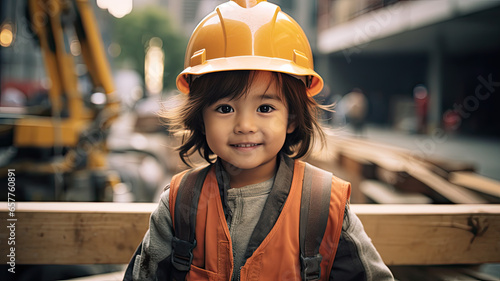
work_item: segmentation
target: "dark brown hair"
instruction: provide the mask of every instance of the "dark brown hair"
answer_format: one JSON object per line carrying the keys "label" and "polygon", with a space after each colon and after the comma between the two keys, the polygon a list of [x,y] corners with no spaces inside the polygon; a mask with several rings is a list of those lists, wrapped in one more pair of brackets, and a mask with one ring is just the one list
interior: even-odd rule
{"label": "dark brown hair", "polygon": [[[166,117],[168,125],[175,131],[184,131],[181,144],[177,149],[183,162],[189,166],[189,156],[197,151],[207,162],[212,162],[213,154],[207,143],[204,133],[203,110],[223,98],[237,99],[246,94],[257,72],[250,70],[240,70],[209,73],[196,78],[190,85],[190,93],[179,108],[174,112],[167,110],[162,113],[162,117]],[[296,126],[294,132],[287,134],[286,139],[281,151],[293,158],[300,158],[308,154],[316,136],[320,138],[322,146],[325,142],[325,135],[318,121],[319,109],[328,109],[318,104],[312,97],[308,96],[305,84],[300,80],[287,74],[272,72],[273,77],[289,111],[289,123],[294,122]]]}

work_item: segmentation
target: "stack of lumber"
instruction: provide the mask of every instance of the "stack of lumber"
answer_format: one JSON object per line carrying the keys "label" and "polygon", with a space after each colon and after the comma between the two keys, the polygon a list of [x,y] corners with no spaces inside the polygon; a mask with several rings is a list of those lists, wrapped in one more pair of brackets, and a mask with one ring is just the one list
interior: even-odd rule
{"label": "stack of lumber", "polygon": [[312,153],[306,160],[311,163],[351,182],[353,186],[352,203],[440,203],[471,204],[500,203],[500,182],[485,177],[475,173],[473,165],[450,160],[422,157],[411,151],[366,140],[349,137],[327,136],[327,146]]}

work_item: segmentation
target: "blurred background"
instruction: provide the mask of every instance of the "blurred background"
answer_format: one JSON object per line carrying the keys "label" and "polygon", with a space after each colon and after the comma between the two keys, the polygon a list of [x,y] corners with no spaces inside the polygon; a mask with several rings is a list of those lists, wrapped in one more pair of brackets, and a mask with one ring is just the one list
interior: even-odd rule
{"label": "blurred background", "polygon": [[[439,204],[500,202],[500,120],[497,113],[500,104],[500,0],[308,0],[272,1],[299,22],[309,39],[315,58],[315,68],[325,81],[325,89],[315,98],[322,104],[336,104],[334,112],[325,112],[322,118],[328,134],[328,146],[305,159],[353,182],[352,203],[424,203]],[[17,201],[82,201],[155,202],[172,175],[185,169],[174,150],[179,141],[157,115],[162,106],[175,106],[169,98],[178,94],[174,80],[183,67],[184,53],[190,34],[200,20],[224,1],[214,0],[49,0],[2,0],[0,5],[0,156],[1,178],[7,178],[7,169],[16,169]],[[6,194],[0,193],[0,201],[7,201]]]}

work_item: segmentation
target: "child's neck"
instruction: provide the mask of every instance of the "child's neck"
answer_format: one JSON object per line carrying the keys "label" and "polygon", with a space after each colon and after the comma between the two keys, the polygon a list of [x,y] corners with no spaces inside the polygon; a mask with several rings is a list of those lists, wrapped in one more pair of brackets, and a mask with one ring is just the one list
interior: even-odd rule
{"label": "child's neck", "polygon": [[240,169],[224,161],[223,160],[223,165],[230,178],[230,188],[238,188],[246,186],[263,182],[272,178],[275,174],[278,166],[276,158],[268,163],[265,163],[264,165],[251,169]]}

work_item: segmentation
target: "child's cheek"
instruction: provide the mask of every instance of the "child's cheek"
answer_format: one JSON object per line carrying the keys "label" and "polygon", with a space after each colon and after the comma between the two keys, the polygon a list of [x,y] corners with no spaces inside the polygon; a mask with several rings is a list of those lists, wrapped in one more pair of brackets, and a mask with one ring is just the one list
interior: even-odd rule
{"label": "child's cheek", "polygon": [[284,118],[275,118],[269,123],[269,127],[272,131],[277,132],[279,132],[284,131],[286,135],[287,124],[287,120]]}

